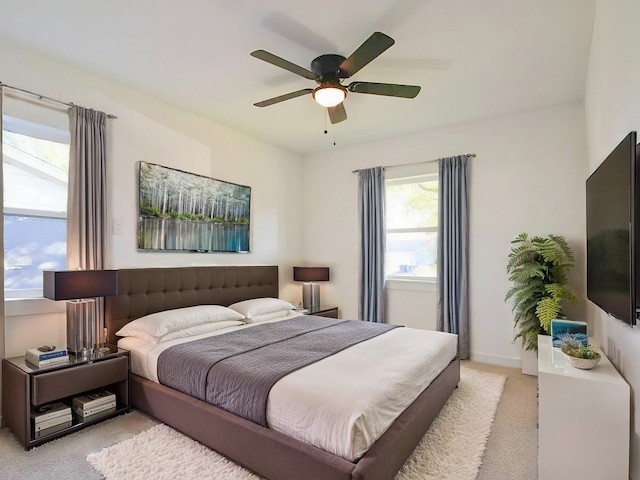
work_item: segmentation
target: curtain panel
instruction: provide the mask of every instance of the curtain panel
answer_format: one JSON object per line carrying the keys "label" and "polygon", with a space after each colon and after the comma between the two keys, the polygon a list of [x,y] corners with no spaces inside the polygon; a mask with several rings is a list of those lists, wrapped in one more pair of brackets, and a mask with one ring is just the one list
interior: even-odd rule
{"label": "curtain panel", "polygon": [[386,323],[385,303],[385,274],[384,267],[386,230],[384,200],[385,195],[384,176],[384,170],[381,166],[358,171],[358,184],[359,198],[358,207],[360,231],[360,260],[359,283],[359,318],[364,321]]}
{"label": "curtain panel", "polygon": [[439,222],[437,275],[438,305],[437,330],[458,334],[458,354],[461,360],[469,358],[468,260],[469,229],[468,208],[468,155],[439,159]]}
{"label": "curtain panel", "polygon": [[[107,113],[76,106],[69,108],[70,130],[70,148],[67,223],[67,266],[68,270],[85,269],[103,269],[106,233],[106,145]],[[104,343],[102,298],[98,298],[96,302],[97,336],[99,343]]]}

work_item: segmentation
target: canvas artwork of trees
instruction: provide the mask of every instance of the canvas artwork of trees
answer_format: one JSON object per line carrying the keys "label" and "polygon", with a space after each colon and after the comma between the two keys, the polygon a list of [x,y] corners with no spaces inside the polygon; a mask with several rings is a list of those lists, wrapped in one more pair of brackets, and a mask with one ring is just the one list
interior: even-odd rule
{"label": "canvas artwork of trees", "polygon": [[139,226],[138,249],[209,252],[249,252],[249,245],[250,202],[251,188],[145,162],[139,162]]}

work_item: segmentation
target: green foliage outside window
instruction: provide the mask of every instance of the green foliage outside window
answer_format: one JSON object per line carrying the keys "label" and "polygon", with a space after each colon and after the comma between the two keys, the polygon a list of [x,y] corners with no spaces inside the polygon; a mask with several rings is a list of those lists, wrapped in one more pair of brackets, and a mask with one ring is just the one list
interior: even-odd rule
{"label": "green foliage outside window", "polygon": [[438,223],[438,186],[437,181],[427,181],[419,183],[410,183],[386,186],[387,229],[397,228],[420,227],[435,227]]}
{"label": "green foliage outside window", "polygon": [[437,274],[438,204],[438,183],[436,175],[430,174],[416,177],[409,177],[393,179],[386,182],[385,193],[386,236],[386,275],[398,278],[435,278]]}

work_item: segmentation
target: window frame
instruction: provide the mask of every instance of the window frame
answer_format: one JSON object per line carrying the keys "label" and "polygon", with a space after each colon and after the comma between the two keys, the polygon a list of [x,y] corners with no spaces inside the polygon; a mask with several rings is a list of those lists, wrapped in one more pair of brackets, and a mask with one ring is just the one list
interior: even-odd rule
{"label": "window frame", "polygon": [[[42,288],[34,289],[15,290],[15,292],[4,290],[5,308],[5,316],[17,316],[21,315],[60,312],[66,310],[62,302],[53,302],[43,297]],[[48,141],[70,145],[70,132],[44,124],[19,118],[4,114],[2,124],[2,132],[0,132],[0,141],[4,142],[4,131]],[[14,215],[27,217],[67,219],[67,212],[35,209],[17,208],[8,208],[3,205],[3,221],[5,215]]]}
{"label": "window frame", "polygon": [[[389,186],[410,184],[428,181],[436,181],[439,189],[439,181],[438,166],[437,162],[428,162],[430,163],[404,165],[385,169],[385,202],[387,187]],[[389,275],[385,274],[385,280],[391,289],[410,290],[414,290],[417,288],[424,291],[424,287],[419,287],[418,284],[426,285],[428,291],[432,290],[432,286],[436,284],[437,280],[437,276],[417,275],[410,276],[404,275]],[[431,227],[389,228],[385,225],[385,239],[389,233],[434,233],[439,234],[439,225]],[[387,253],[385,247],[385,263]]]}

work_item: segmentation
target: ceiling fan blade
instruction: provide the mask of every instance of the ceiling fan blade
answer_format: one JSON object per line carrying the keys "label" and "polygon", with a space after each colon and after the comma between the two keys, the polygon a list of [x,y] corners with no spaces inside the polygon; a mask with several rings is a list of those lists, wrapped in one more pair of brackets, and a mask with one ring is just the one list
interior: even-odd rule
{"label": "ceiling fan blade", "polygon": [[333,107],[329,107],[327,108],[331,124],[335,124],[341,122],[347,119],[346,112],[343,101],[337,105]]}
{"label": "ceiling fan blade", "polygon": [[431,2],[423,0],[395,0],[392,4],[372,26],[371,28],[389,31],[398,31],[405,23],[418,15],[421,9]]}
{"label": "ceiling fan blade", "polygon": [[296,91],[269,99],[260,102],[254,103],[255,106],[260,107],[264,107],[268,106],[301,96],[313,92],[313,89],[304,89]]}
{"label": "ceiling fan blade", "polygon": [[394,44],[395,42],[392,38],[381,32],[374,32],[362,45],[340,64],[339,69],[339,77],[343,78],[347,78],[353,75]]}
{"label": "ceiling fan blade", "polygon": [[415,98],[421,90],[420,86],[393,84],[366,82],[353,82],[346,87],[348,91],[352,92],[396,97],[407,98]]}
{"label": "ceiling fan blade", "polygon": [[264,50],[257,50],[251,53],[252,56],[266,62],[284,69],[308,79],[315,80],[316,76],[313,72],[268,52]]}
{"label": "ceiling fan blade", "polygon": [[453,63],[450,59],[438,58],[397,58],[384,58],[376,61],[375,68],[383,68],[388,69],[392,68],[399,69],[418,69],[441,70],[451,70],[453,67]]}
{"label": "ceiling fan blade", "polygon": [[311,29],[305,26],[285,13],[280,11],[276,11],[266,16],[262,23],[266,28],[279,35],[318,54],[325,52],[336,52],[339,50],[337,46]]}

